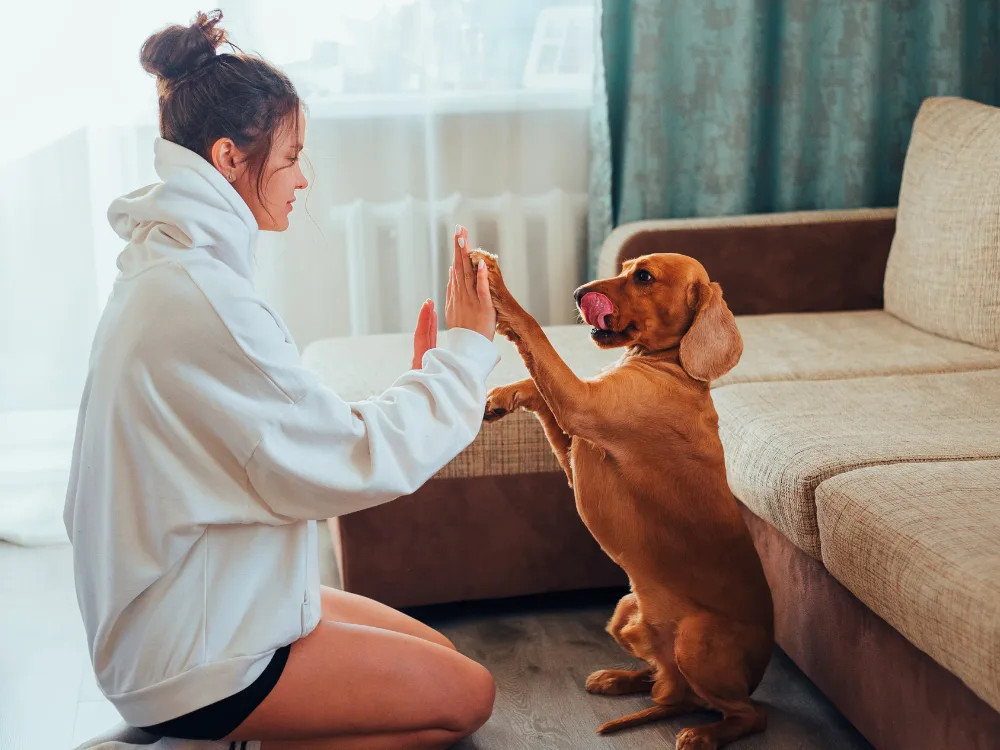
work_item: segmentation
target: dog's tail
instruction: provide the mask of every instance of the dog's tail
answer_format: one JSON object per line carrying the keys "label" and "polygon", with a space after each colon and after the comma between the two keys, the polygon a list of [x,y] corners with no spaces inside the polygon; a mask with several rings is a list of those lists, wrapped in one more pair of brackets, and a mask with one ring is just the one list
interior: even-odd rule
{"label": "dog's tail", "polygon": [[607,722],[597,729],[598,734],[605,734],[636,726],[678,714],[677,713],[677,706],[670,706],[656,705],[635,713]]}

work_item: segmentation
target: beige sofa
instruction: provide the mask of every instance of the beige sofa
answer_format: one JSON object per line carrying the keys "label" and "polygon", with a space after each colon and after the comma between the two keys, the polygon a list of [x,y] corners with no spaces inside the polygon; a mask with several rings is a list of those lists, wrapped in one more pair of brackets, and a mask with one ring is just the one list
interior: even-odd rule
{"label": "beige sofa", "polygon": [[[1000,748],[1000,328],[1000,111],[954,98],[926,101],[913,128],[898,209],[637,223],[619,228],[607,241],[602,259],[603,275],[614,274],[624,260],[649,252],[682,252],[699,258],[722,284],[745,341],[744,357],[736,368],[713,386],[731,487],[742,504],[775,594],[777,641],[878,749]],[[622,584],[622,574],[604,557],[576,518],[571,495],[534,417],[522,413],[484,428],[476,443],[418,493],[385,506],[330,522],[346,588],[401,606]],[[386,387],[407,365],[409,344],[405,335],[318,342],[304,352],[305,361],[346,398],[361,398]],[[615,356],[595,349],[582,327],[550,328],[552,342],[579,375],[592,375]],[[500,384],[525,376],[514,351],[503,343],[503,360],[490,382]]]}

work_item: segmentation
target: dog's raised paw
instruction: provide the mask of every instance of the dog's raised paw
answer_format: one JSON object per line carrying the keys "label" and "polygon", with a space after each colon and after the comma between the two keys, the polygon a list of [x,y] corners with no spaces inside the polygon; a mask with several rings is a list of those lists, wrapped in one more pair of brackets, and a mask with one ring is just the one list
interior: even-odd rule
{"label": "dog's raised paw", "polygon": [[491,409],[488,405],[484,415],[484,422],[490,422],[495,421],[500,419],[507,415],[509,412],[505,409],[497,407]]}
{"label": "dog's raised paw", "polygon": [[493,388],[488,394],[485,406],[484,421],[489,422],[498,420],[516,410],[518,406],[515,392],[508,387],[504,386]]}
{"label": "dog's raised paw", "polygon": [[477,248],[469,252],[469,259],[475,272],[481,260],[487,267],[491,295],[497,308],[498,322],[502,325],[503,312],[508,305],[510,295],[504,283],[497,256]]}
{"label": "dog's raised paw", "polygon": [[469,252],[469,258],[474,270],[478,265],[479,261],[483,260],[484,262],[491,271],[498,269],[498,259],[497,255],[488,252],[479,247]]}

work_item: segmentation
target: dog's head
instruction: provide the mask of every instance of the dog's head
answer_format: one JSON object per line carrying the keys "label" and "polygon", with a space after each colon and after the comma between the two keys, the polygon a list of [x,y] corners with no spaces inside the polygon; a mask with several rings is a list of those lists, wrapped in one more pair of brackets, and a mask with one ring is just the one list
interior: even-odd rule
{"label": "dog's head", "polygon": [[742,353],[742,341],[733,316],[723,299],[721,287],[710,281],[704,267],[696,260],[680,254],[654,254],[627,261],[620,276],[584,285],[575,291],[575,299],[585,322],[593,327],[591,335],[601,348],[634,347],[653,352],[679,348],[680,364],[691,378],[706,382],[719,378],[736,365]]}

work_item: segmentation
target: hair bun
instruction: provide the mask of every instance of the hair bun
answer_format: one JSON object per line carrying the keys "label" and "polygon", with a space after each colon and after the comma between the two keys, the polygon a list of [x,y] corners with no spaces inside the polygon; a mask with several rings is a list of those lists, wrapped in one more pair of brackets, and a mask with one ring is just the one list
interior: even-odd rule
{"label": "hair bun", "polygon": [[156,76],[162,95],[172,82],[204,65],[215,57],[217,48],[228,41],[226,30],[218,27],[223,16],[219,9],[209,13],[199,12],[191,26],[172,25],[150,36],[143,44],[140,53],[140,62],[145,71]]}

